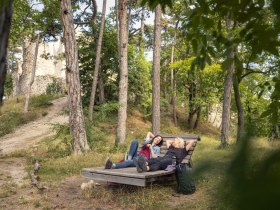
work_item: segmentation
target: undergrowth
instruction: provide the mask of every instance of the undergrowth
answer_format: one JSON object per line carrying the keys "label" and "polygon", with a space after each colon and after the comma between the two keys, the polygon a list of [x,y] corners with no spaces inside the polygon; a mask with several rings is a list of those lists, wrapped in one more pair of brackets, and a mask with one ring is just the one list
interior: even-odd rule
{"label": "undergrowth", "polygon": [[47,108],[51,105],[51,100],[53,100],[60,96],[56,95],[47,95],[43,94],[43,95],[36,96],[32,96],[30,102],[30,111],[26,113],[23,112],[24,102],[25,102],[25,98],[21,97],[15,98],[5,101],[3,106],[1,107],[0,118],[0,137],[12,132],[13,131],[19,126],[34,120],[41,116],[46,116],[47,114]]}

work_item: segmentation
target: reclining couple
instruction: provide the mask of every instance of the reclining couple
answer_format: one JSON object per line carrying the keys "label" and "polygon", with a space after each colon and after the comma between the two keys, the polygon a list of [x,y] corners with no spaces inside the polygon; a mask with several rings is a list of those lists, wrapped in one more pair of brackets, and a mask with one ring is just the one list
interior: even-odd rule
{"label": "reclining couple", "polygon": [[166,142],[168,150],[164,156],[160,158],[160,148],[163,142],[162,136],[158,135],[154,136],[151,132],[147,132],[146,140],[138,154],[137,152],[138,146],[138,142],[135,140],[131,143],[129,152],[128,159],[123,162],[116,163],[112,163],[112,162],[109,158],[105,164],[105,169],[113,169],[131,167],[136,167],[138,173],[149,171],[163,170],[167,168],[167,166],[172,164],[172,157],[175,156],[177,163],[181,163],[185,156],[187,155],[188,151],[193,145],[194,141],[189,141],[186,145],[184,140],[180,138],[176,138],[172,141],[168,141]]}

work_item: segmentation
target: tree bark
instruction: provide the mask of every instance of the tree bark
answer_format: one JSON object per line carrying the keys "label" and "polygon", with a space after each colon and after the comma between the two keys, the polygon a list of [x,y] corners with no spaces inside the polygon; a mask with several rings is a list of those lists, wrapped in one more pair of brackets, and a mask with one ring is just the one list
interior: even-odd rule
{"label": "tree bark", "polygon": [[196,110],[196,109],[194,105],[194,100],[196,96],[196,85],[194,81],[194,70],[191,69],[188,74],[189,80],[189,114],[187,122],[188,129],[192,129],[193,119],[194,114],[195,116]]}
{"label": "tree bark", "polygon": [[116,139],[115,143],[118,144],[124,144],[126,135],[126,131],[127,109],[127,103],[128,81],[128,73],[127,52],[128,48],[127,43],[128,45],[127,38],[127,27],[126,23],[127,19],[127,15],[126,0],[120,0],[119,3],[119,10],[120,8],[119,17],[120,24],[119,41],[119,49],[120,51],[119,58],[120,63],[119,64],[120,72],[119,93],[119,102],[118,121]]}
{"label": "tree bark", "polygon": [[145,9],[146,8],[142,7],[141,14],[141,21],[140,34],[139,43],[140,51],[144,46],[143,47],[144,40],[144,36],[145,30],[144,32],[145,17]]}
{"label": "tree bark", "polygon": [[61,0],[61,15],[63,23],[63,35],[65,47],[66,69],[66,76],[68,92],[68,105],[70,113],[69,120],[70,128],[70,132],[72,136],[72,146],[74,154],[80,154],[90,149],[89,148],[87,141],[83,111],[82,107],[80,82],[79,73],[78,58],[78,54],[75,33],[74,28],[72,8],[71,4],[71,0]]}
{"label": "tree bark", "polygon": [[97,12],[97,5],[96,0],[92,0],[93,11],[92,20],[93,24],[97,23],[96,22]]}
{"label": "tree bark", "polygon": [[[176,105],[175,91],[174,86],[174,71],[171,67],[171,93],[172,103],[173,121],[176,126],[177,124],[176,107]],[[171,63],[175,62],[174,61],[174,52],[176,41],[177,33],[177,29],[179,21],[177,21],[175,27],[174,39],[173,39],[171,51]]]}
{"label": "tree bark", "polygon": [[201,109],[200,105],[197,109],[197,114],[195,123],[193,129],[196,129],[198,127],[200,119],[201,113]]}
{"label": "tree bark", "polygon": [[[101,104],[105,102],[105,97],[104,84],[102,76],[100,75],[98,79],[99,96],[99,103]],[[101,68],[99,71],[101,72]]]}
{"label": "tree bark", "polygon": [[162,13],[160,4],[158,5],[155,10],[154,32],[154,41],[153,62],[153,69],[152,90],[152,94],[153,92],[152,99],[152,130],[154,134],[159,134],[160,132],[160,55],[161,35],[161,17]]}
{"label": "tree bark", "polygon": [[92,87],[90,100],[88,117],[90,122],[91,124],[92,122],[92,115],[94,106],[96,90],[97,86],[98,75],[100,66],[101,51],[102,47],[103,32],[105,23],[106,7],[106,0],[103,0],[102,16],[101,21],[100,30],[97,44],[96,53],[95,67],[94,71]]}
{"label": "tree bark", "polygon": [[40,40],[40,34],[38,34],[37,37],[36,45],[35,50],[33,61],[32,70],[30,80],[28,87],[28,90],[26,94],[26,98],[25,102],[24,111],[26,114],[28,111],[29,105],[29,101],[31,93],[31,89],[34,82],[35,75],[36,69],[37,59],[38,55],[38,51]]}
{"label": "tree bark", "polygon": [[[234,67],[235,69],[234,62],[234,47],[232,43],[230,47],[229,45],[230,51],[228,58],[232,60],[232,62],[229,67],[227,71],[227,74],[225,79],[224,90],[224,99],[223,103],[222,120],[221,139],[221,147],[226,147],[228,144],[229,137],[230,117],[231,99],[232,89],[232,80],[234,72]],[[230,33],[230,30],[232,26],[232,22],[227,16],[227,20],[226,21],[228,33]]]}
{"label": "tree bark", "polygon": [[128,0],[129,2],[128,14],[127,19],[127,36],[129,39],[129,27],[131,19],[131,15],[132,5],[132,1],[134,0]]}
{"label": "tree bark", "polygon": [[1,3],[0,8],[0,106],[2,105],[3,101],[4,89],[5,81],[7,70],[7,65],[6,60],[8,44],[8,40],[10,29],[12,16],[13,10],[12,11],[13,0],[7,1],[9,0],[6,0]]}
{"label": "tree bark", "polygon": [[233,82],[233,86],[234,90],[235,100],[237,108],[238,114],[238,120],[237,137],[237,142],[239,142],[242,138],[244,134],[244,112],[240,96],[239,85],[239,83],[237,75],[234,75]]}

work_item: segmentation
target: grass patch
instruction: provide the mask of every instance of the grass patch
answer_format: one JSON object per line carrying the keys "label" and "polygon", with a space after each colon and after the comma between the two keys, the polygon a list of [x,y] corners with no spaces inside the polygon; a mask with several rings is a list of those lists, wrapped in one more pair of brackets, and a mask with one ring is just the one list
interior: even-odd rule
{"label": "grass patch", "polygon": [[2,185],[0,189],[0,199],[3,198],[4,198],[8,197],[17,193],[16,189],[16,185],[14,184],[7,184],[9,183]]}
{"label": "grass patch", "polygon": [[50,101],[55,99],[59,97],[60,96],[54,95],[47,95],[43,94],[43,95],[36,96],[32,96],[30,102],[30,111],[27,113],[23,113],[23,110],[25,99],[24,97],[20,97],[7,100],[1,108],[0,121],[0,137],[12,132],[18,127],[29,122],[34,120],[41,116],[45,116],[48,114],[47,110],[51,103]]}

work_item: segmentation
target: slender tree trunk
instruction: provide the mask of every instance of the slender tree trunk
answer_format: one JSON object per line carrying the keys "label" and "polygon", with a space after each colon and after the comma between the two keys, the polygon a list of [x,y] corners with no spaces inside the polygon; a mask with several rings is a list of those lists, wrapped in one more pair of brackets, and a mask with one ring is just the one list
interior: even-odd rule
{"label": "slender tree trunk", "polygon": [[128,80],[127,47],[128,49],[127,42],[127,28],[126,23],[127,19],[127,15],[126,0],[120,0],[119,4],[120,12],[120,19],[119,17],[120,23],[119,43],[120,57],[120,65],[119,63],[120,71],[119,93],[119,101],[118,122],[116,139],[115,143],[118,144],[124,144],[126,135],[126,131],[127,109],[127,100],[128,84]]}
{"label": "slender tree trunk", "polygon": [[239,82],[237,76],[238,75],[234,75],[233,80],[233,84],[235,99],[236,104],[238,113],[238,120],[237,137],[237,142],[241,140],[243,136],[244,132],[244,112],[240,96],[239,86]]}
{"label": "slender tree trunk", "polygon": [[139,43],[140,51],[144,46],[143,47],[144,41],[144,36],[145,30],[144,32],[144,27],[145,21],[144,23],[145,19],[145,9],[146,8],[142,7],[141,14],[141,23],[140,34]]}
{"label": "slender tree trunk", "polygon": [[172,101],[173,103],[173,120],[176,127],[177,125],[177,120],[176,105],[176,100],[177,102],[176,93],[177,86],[176,77],[176,72],[174,72],[174,81],[173,96],[174,96]]}
{"label": "slender tree trunk", "polygon": [[92,20],[93,24],[97,23],[96,22],[97,12],[97,5],[96,0],[92,0],[93,11]]}
{"label": "slender tree trunk", "polygon": [[75,33],[74,28],[73,15],[72,11],[71,0],[61,0],[61,15],[63,23],[63,27],[64,31],[63,35],[65,47],[66,69],[66,77],[68,92],[68,104],[70,113],[69,120],[70,128],[70,132],[72,136],[72,145],[74,154],[80,154],[90,149],[89,148],[87,141],[83,111],[82,106],[81,95],[80,80],[79,76],[78,55]]}
{"label": "slender tree trunk", "polygon": [[92,121],[92,116],[95,99],[96,90],[97,86],[98,75],[100,66],[100,62],[102,45],[103,33],[105,23],[106,7],[106,0],[103,0],[102,16],[101,21],[99,36],[97,44],[96,53],[95,67],[94,71],[92,87],[90,101],[88,119],[89,117],[90,124]]}
{"label": "slender tree trunk", "polygon": [[[228,58],[228,59],[232,60],[232,62],[229,67],[227,71],[227,74],[225,79],[224,90],[224,99],[223,103],[222,120],[221,139],[221,147],[226,147],[228,144],[229,137],[230,117],[231,99],[232,89],[232,80],[234,72],[234,47],[232,43],[230,47],[229,45],[230,51]],[[227,23],[227,29],[230,37],[230,30],[232,26],[232,22],[227,16],[226,25]]]}
{"label": "slender tree trunk", "polygon": [[161,35],[161,18],[162,14],[161,7],[162,6],[158,5],[155,10],[154,32],[154,41],[153,62],[153,69],[152,90],[152,94],[153,92],[152,99],[152,130],[154,134],[159,134],[160,132],[160,55]]}
{"label": "slender tree trunk", "polygon": [[200,105],[197,109],[197,115],[195,123],[193,129],[196,129],[198,126],[200,119],[201,113],[201,109]]}
{"label": "slender tree trunk", "polygon": [[10,29],[12,16],[13,10],[12,11],[13,0],[7,1],[9,0],[5,0],[1,2],[0,7],[0,108],[3,102],[4,89],[5,81],[7,70],[7,63],[6,59],[7,53],[8,44],[8,40]]}
{"label": "slender tree trunk", "polygon": [[37,59],[38,55],[38,51],[40,40],[40,34],[38,34],[37,37],[36,45],[35,50],[33,62],[31,75],[30,80],[28,87],[28,90],[26,94],[26,98],[25,102],[24,111],[26,114],[28,111],[29,105],[29,101],[31,93],[31,89],[34,82],[35,75],[36,69]]}
{"label": "slender tree trunk", "polygon": [[[176,108],[176,100],[175,96],[174,81],[174,71],[175,70],[171,69],[171,92],[172,104],[173,110],[172,108],[173,116],[173,121],[175,125],[177,125]],[[178,20],[176,23],[174,37],[172,44],[171,53],[171,63],[175,62],[174,61],[174,52],[176,41],[178,22],[179,24]]]}
{"label": "slender tree trunk", "polygon": [[[105,102],[105,97],[104,84],[103,79],[101,75],[99,75],[98,83],[99,93],[99,103],[101,104]],[[101,68],[99,71],[101,72]]]}
{"label": "slender tree trunk", "polygon": [[194,114],[195,116],[196,110],[194,104],[194,100],[196,96],[196,86],[194,82],[192,81],[194,77],[193,72],[193,70],[190,70],[189,73],[189,114],[187,122],[188,126],[188,129],[192,129],[193,119]]}

